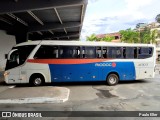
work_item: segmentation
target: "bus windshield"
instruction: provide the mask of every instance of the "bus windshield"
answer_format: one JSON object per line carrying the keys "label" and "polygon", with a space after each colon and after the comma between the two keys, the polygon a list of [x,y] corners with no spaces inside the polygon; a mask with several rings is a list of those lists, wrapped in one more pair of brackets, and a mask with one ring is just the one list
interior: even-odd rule
{"label": "bus windshield", "polygon": [[29,45],[25,46],[13,47],[11,51],[9,52],[6,66],[5,70],[7,70],[21,65],[24,64],[24,63],[29,55],[33,49],[34,49],[35,45]]}

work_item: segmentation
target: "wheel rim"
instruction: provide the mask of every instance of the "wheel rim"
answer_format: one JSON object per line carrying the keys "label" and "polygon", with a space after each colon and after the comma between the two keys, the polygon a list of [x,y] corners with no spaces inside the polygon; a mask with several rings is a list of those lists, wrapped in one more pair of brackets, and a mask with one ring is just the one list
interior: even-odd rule
{"label": "wheel rim", "polygon": [[115,84],[117,81],[116,77],[112,76],[108,78],[110,79],[109,80],[110,84]]}
{"label": "wheel rim", "polygon": [[42,82],[41,78],[36,78],[34,82],[35,85],[40,85]]}

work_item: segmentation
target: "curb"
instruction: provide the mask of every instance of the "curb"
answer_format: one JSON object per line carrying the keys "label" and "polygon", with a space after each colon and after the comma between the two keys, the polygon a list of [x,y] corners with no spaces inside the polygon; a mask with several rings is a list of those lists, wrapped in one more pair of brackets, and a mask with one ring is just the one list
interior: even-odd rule
{"label": "curb", "polygon": [[65,94],[58,97],[52,97],[54,98],[48,97],[41,97],[27,98],[10,99],[0,99],[0,104],[33,104],[38,103],[36,104],[41,103],[62,103],[68,101],[70,92],[71,91],[67,88],[66,87],[64,91],[63,89],[63,94]]}

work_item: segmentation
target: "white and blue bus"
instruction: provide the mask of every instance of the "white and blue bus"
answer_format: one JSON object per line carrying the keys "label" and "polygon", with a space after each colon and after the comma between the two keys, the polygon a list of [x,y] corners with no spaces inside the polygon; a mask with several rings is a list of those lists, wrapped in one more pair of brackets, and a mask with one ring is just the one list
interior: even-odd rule
{"label": "white and blue bus", "polygon": [[42,85],[43,83],[60,82],[66,82],[105,81],[110,85],[116,85],[119,81],[138,80],[148,78],[153,78],[155,74],[156,50],[154,45],[148,44],[136,44],[118,43],[96,42],[69,41],[30,41],[32,42],[27,42],[19,44],[13,47],[7,56],[7,61],[4,75],[6,84],[26,83],[30,83],[36,86]]}

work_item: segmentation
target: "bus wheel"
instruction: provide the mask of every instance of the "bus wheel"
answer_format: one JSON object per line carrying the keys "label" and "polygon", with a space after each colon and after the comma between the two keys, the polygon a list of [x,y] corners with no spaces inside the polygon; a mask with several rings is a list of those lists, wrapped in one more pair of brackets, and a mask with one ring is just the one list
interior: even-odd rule
{"label": "bus wheel", "polygon": [[33,86],[40,86],[44,84],[44,77],[42,75],[38,74],[35,74],[31,76],[30,80],[30,84]]}
{"label": "bus wheel", "polygon": [[109,74],[109,76],[107,78],[107,84],[111,86],[116,85],[118,83],[119,79],[117,75],[113,73],[114,74]]}

